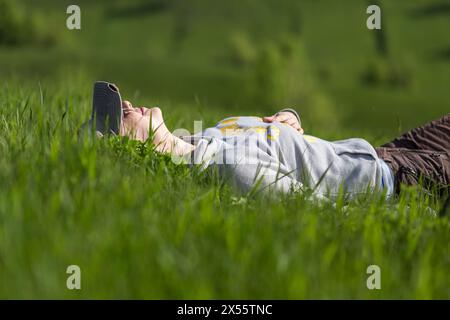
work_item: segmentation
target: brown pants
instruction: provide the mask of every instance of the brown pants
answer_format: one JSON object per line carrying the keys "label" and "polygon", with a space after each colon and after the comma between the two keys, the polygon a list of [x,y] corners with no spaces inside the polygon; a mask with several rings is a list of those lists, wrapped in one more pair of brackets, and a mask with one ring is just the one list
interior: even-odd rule
{"label": "brown pants", "polygon": [[411,185],[415,185],[421,182],[423,186],[430,190],[434,189],[442,194],[450,192],[450,113],[448,115],[405,133],[391,142],[387,143],[376,149],[378,156],[386,162],[392,168],[395,178],[395,188],[398,193],[402,184]]}

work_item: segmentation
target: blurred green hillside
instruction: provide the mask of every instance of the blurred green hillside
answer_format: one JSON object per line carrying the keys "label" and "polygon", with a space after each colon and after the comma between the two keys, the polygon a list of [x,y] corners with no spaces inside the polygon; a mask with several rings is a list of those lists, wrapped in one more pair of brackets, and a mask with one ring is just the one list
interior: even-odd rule
{"label": "blurred green hillside", "polygon": [[[307,132],[331,138],[340,138],[343,134],[362,135],[375,142],[448,112],[450,105],[449,88],[450,78],[449,1],[381,1],[383,34],[387,53],[380,54],[376,44],[378,31],[369,31],[366,26],[368,1],[358,0],[337,1],[313,0],[296,1],[286,0],[188,0],[77,1],[82,13],[82,30],[69,31],[65,25],[67,7],[72,1],[1,1],[13,3],[25,18],[25,40],[16,45],[0,44],[0,77],[34,85],[40,82],[72,84],[78,81],[89,91],[93,81],[103,79],[116,82],[122,89],[123,95],[136,103],[148,105],[160,104],[172,124],[190,127],[193,119],[204,119],[209,124],[231,114],[266,114],[287,106],[293,106],[301,112]],[[31,34],[26,30],[27,22],[34,23]],[[7,27],[0,23],[0,34]]]}

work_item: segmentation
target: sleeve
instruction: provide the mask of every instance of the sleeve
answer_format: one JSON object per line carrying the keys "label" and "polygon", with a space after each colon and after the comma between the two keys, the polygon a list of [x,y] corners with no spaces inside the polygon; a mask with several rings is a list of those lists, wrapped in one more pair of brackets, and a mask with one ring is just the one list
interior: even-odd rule
{"label": "sleeve", "polygon": [[283,112],[289,112],[293,113],[296,117],[300,125],[300,127],[302,126],[301,119],[299,115],[294,109],[290,108],[285,108],[281,110],[276,114]]}

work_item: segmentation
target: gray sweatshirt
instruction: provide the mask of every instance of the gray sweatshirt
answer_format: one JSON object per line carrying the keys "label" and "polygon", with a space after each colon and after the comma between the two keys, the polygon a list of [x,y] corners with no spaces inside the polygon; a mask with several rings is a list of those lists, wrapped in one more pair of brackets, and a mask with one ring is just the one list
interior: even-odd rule
{"label": "gray sweatshirt", "polygon": [[190,142],[197,146],[190,156],[190,161],[205,168],[216,166],[222,176],[226,176],[234,184],[245,192],[255,188],[285,192],[291,190],[314,190],[315,196],[333,199],[339,194],[340,188],[348,195],[352,196],[370,191],[387,189],[387,195],[391,194],[393,190],[393,178],[389,168],[377,155],[373,147],[366,141],[362,139],[350,139],[331,142],[309,135],[303,135],[288,125],[280,123],[264,123],[261,118],[253,117],[233,117],[222,120],[213,127],[191,137]]}

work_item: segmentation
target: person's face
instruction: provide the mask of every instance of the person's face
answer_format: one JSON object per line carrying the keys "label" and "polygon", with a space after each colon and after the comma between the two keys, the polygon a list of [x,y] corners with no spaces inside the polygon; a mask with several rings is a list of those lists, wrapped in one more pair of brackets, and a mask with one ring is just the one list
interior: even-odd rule
{"label": "person's face", "polygon": [[149,135],[150,126],[150,122],[155,125],[155,123],[158,120],[155,114],[158,108],[146,108],[144,107],[134,108],[129,101],[124,101],[122,105],[123,113],[123,120],[120,132],[120,135],[124,136],[128,136],[133,139],[144,141],[148,139]]}

